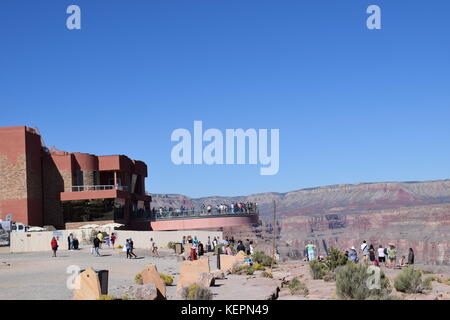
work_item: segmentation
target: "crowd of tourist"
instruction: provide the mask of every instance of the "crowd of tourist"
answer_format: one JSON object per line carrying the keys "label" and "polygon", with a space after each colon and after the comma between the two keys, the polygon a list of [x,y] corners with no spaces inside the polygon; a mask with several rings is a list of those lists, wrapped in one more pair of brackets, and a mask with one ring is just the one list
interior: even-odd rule
{"label": "crowd of tourist", "polygon": [[213,206],[212,205],[208,205],[202,204],[201,211],[202,212],[207,212],[208,214],[212,212],[221,213],[253,213],[257,212],[257,203],[249,202],[234,202],[236,203],[226,204],[217,204]]}
{"label": "crowd of tourist", "polygon": [[[377,250],[373,244],[368,244],[365,239],[360,246],[359,255],[358,254],[358,250],[353,246],[350,248],[343,251],[343,252],[349,259],[355,263],[361,262],[367,264],[371,264],[376,266],[380,266],[382,265],[388,268],[400,268],[405,266],[414,264],[415,256],[413,248],[409,248],[407,256],[403,255],[398,261],[398,252],[396,246],[392,243],[390,243],[386,246],[379,244]],[[317,259],[322,261],[325,257],[316,255],[316,246],[310,242],[305,247],[304,255],[307,261],[311,261]]]}
{"label": "crowd of tourist", "polygon": [[198,214],[202,215],[221,214],[248,214],[257,213],[258,206],[257,203],[251,202],[235,202],[230,204],[224,204],[226,203],[212,205],[210,204],[202,204],[199,210],[194,207],[189,208],[184,206],[180,206],[179,208],[169,207],[164,206],[157,209],[153,208],[152,213],[159,217],[171,216],[184,215],[193,215]]}
{"label": "crowd of tourist", "polygon": [[215,252],[218,257],[218,263],[220,264],[220,254],[232,255],[237,252],[242,251],[248,255],[253,254],[255,246],[254,242],[247,239],[244,241],[241,240],[235,241],[234,237],[230,238],[226,237],[222,240],[217,237],[212,238],[208,236],[206,243],[202,243],[195,235],[194,237],[190,236],[183,236],[181,243],[183,247],[187,244],[191,244],[190,251],[187,257],[188,260],[197,260],[199,256],[202,256],[206,253],[211,252]]}

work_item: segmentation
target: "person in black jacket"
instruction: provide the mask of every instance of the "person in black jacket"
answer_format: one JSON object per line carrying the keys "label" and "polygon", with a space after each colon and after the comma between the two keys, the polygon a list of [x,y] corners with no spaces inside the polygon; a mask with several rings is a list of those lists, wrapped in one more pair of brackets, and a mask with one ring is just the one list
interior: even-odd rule
{"label": "person in black jacket", "polygon": [[415,256],[414,252],[412,248],[409,248],[408,261],[408,265],[412,265],[414,264],[414,260]]}
{"label": "person in black jacket", "polygon": [[130,242],[129,240],[130,246],[130,257],[133,256],[135,257],[133,258],[137,258],[137,255],[133,252],[134,248],[134,244],[131,238],[130,237]]}
{"label": "person in black jacket", "polygon": [[237,249],[237,252],[242,251],[245,253],[246,252],[246,248],[243,244],[241,240],[239,240],[238,243],[238,245],[236,249]]}
{"label": "person in black jacket", "polygon": [[95,237],[93,241],[95,251],[97,255],[97,256],[101,256],[99,252],[100,243],[100,239],[97,238],[99,237]]}

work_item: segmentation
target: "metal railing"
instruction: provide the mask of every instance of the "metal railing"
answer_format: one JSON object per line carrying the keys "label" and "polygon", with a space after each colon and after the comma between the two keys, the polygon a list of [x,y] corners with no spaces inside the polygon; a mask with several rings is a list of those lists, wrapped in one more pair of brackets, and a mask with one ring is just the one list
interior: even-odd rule
{"label": "metal railing", "polygon": [[231,217],[253,215],[259,215],[259,209],[237,211],[231,212],[232,211],[206,210],[186,210],[188,209],[182,210],[178,209],[174,210],[162,210],[150,211],[132,212],[132,219],[147,220],[163,220],[184,219],[195,218],[218,217]]}
{"label": "metal railing", "polygon": [[128,187],[126,186],[103,185],[98,185],[90,186],[82,185],[84,186],[72,186],[70,191],[73,192],[90,191],[109,190],[115,190],[128,191]]}

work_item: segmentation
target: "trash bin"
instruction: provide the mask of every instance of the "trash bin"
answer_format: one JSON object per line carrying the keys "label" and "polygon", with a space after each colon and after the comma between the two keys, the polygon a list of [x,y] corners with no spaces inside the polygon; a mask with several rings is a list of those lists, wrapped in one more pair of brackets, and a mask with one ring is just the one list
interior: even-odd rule
{"label": "trash bin", "polygon": [[182,254],[183,252],[183,247],[181,243],[176,243],[175,246],[175,252],[178,254]]}
{"label": "trash bin", "polygon": [[108,283],[109,271],[107,270],[101,270],[96,273],[98,273],[99,281],[100,281],[101,293],[103,295],[107,295],[108,293]]}

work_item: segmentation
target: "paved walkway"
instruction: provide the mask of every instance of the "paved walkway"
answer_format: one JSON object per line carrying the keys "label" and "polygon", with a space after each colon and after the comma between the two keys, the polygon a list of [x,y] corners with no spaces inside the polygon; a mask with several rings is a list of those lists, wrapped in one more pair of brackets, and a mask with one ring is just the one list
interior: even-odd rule
{"label": "paved walkway", "polygon": [[[135,275],[141,271],[145,265],[156,264],[159,272],[171,275],[178,273],[178,262],[173,250],[160,250],[161,257],[152,257],[150,250],[135,250],[140,259],[126,259],[125,253],[118,249],[101,249],[102,257],[92,256],[89,249],[84,249],[77,251],[59,251],[57,257],[53,258],[51,252],[24,253],[16,254],[4,253],[0,254],[0,299],[42,299],[48,300],[72,298],[72,292],[67,288],[66,283],[69,276],[66,269],[73,264],[83,269],[91,267],[97,270],[109,269],[109,293],[113,295],[119,294],[117,287],[133,284]],[[168,287],[168,295],[174,295],[176,287]]]}

